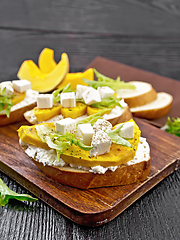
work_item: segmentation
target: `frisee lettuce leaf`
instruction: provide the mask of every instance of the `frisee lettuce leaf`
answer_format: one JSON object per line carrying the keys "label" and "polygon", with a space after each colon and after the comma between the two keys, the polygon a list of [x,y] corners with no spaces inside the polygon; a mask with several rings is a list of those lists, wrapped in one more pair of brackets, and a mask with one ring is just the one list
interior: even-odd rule
{"label": "frisee lettuce leaf", "polygon": [[135,85],[128,83],[125,82],[120,80],[120,77],[119,77],[115,80],[105,76],[97,71],[98,70],[94,69],[94,72],[97,78],[98,78],[97,81],[93,81],[86,79],[82,78],[85,83],[94,88],[97,89],[98,87],[107,86],[114,90],[115,92],[118,89],[136,89]]}
{"label": "frisee lettuce leaf", "polygon": [[9,199],[15,199],[21,201],[35,201],[39,199],[35,198],[34,198],[27,194],[19,194],[9,189],[6,185],[2,180],[0,177],[0,206],[5,206],[9,201]]}
{"label": "frisee lettuce leaf", "polygon": [[70,88],[70,83],[67,84],[67,85],[60,88],[56,90],[54,90],[52,94],[53,94],[53,99],[54,103],[60,102],[60,96],[63,91],[63,93],[68,92],[73,92],[75,91]]}
{"label": "frisee lettuce leaf", "polygon": [[120,98],[115,98],[115,96],[107,98],[105,98],[101,99],[101,102],[98,102],[90,105],[91,107],[98,108],[104,108],[104,107],[108,108],[112,108],[116,106],[118,106],[122,108],[121,104],[118,102],[122,99]]}
{"label": "frisee lettuce leaf", "polygon": [[77,121],[77,124],[81,124],[90,123],[91,125],[95,125],[94,124],[98,119],[102,119],[102,118],[101,116],[106,113],[112,110],[112,108],[105,108],[107,109],[103,109],[98,112],[94,114],[90,115],[87,117],[81,120]]}
{"label": "frisee lettuce leaf", "polygon": [[165,132],[167,132],[175,135],[179,137],[180,137],[180,118],[178,117],[177,119],[173,118],[172,117],[172,121],[170,117],[168,117],[167,120],[166,124],[160,129],[167,131]]}
{"label": "frisee lettuce leaf", "polygon": [[44,125],[36,125],[36,130],[38,135],[41,139],[42,141],[47,143],[47,144],[51,149],[55,149],[57,153],[57,160],[59,160],[61,154],[73,144],[80,147],[82,149],[86,151],[90,151],[92,148],[91,146],[87,146],[83,144],[80,140],[75,138],[75,134],[74,134],[67,132],[65,132],[67,133],[62,135],[49,127],[50,126]]}
{"label": "frisee lettuce leaf", "polygon": [[14,104],[13,105],[12,99],[13,95],[9,97],[5,96],[4,96],[0,94],[0,112],[5,109],[6,116],[9,117],[10,115],[11,108]]}
{"label": "frisee lettuce leaf", "polygon": [[117,125],[115,129],[108,131],[106,131],[106,132],[111,139],[113,143],[120,145],[121,145],[129,147],[133,148],[132,147],[132,145],[125,139],[119,136],[119,133],[124,124],[124,123]]}

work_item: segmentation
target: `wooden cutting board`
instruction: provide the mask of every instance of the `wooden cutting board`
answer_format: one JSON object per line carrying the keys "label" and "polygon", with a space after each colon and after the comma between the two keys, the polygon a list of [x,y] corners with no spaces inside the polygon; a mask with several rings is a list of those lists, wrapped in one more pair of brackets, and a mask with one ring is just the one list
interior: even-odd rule
{"label": "wooden cutting board", "polygon": [[101,188],[86,190],[77,189],[56,183],[44,175],[31,161],[21,148],[18,142],[17,129],[23,124],[28,124],[25,122],[18,123],[3,127],[0,128],[0,169],[9,176],[56,210],[73,221],[79,224],[89,226],[97,226],[108,222],[113,219],[140,197],[168,175],[178,168],[180,164],[180,138],[167,133],[138,119],[135,119],[137,123],[142,131],[142,136],[147,138],[150,145],[152,158],[152,163],[150,175],[147,180],[141,183],[124,186]]}

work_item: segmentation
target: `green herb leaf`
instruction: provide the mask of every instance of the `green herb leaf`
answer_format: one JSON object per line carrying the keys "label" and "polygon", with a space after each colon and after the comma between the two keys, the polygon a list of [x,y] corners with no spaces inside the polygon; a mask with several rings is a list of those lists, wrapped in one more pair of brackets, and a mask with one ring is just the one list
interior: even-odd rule
{"label": "green herb leaf", "polygon": [[61,154],[73,144],[80,147],[82,149],[86,151],[88,151],[92,149],[92,147],[91,146],[87,146],[80,142],[80,140],[76,139],[74,134],[67,132],[66,134],[62,135],[57,132],[53,129],[52,130],[49,126],[43,125],[36,125],[36,130],[38,135],[44,143],[45,141],[49,147],[56,150],[57,154],[57,160],[58,160]]}
{"label": "green herb leaf", "polygon": [[53,99],[54,103],[60,102],[60,96],[63,91],[63,93],[68,92],[74,92],[74,90],[71,90],[70,85],[70,83],[67,84],[67,85],[60,88],[56,90],[54,90],[52,94],[53,94]]}
{"label": "green herb leaf", "polygon": [[178,117],[177,119],[173,118],[172,119],[171,121],[170,117],[168,117],[166,124],[161,129],[166,131],[167,132],[168,132],[177,136],[180,137],[180,118]]}
{"label": "green herb leaf", "polygon": [[106,132],[111,139],[113,143],[120,145],[121,145],[129,147],[133,148],[132,147],[132,145],[125,139],[119,136],[119,133],[124,124],[123,122],[122,124],[120,124],[114,129],[107,132]]}
{"label": "green herb leaf", "polygon": [[88,84],[90,86],[96,89],[99,87],[106,86],[107,86],[114,90],[115,92],[118,89],[136,89],[135,85],[128,83],[125,82],[120,80],[120,77],[119,77],[115,80],[105,76],[100,73],[95,69],[94,68],[94,72],[98,79],[97,81],[93,81],[82,78],[84,82]]}
{"label": "green herb leaf", "polygon": [[39,199],[35,198],[34,198],[27,194],[19,194],[9,189],[2,180],[0,177],[0,206],[5,206],[9,201],[9,199],[15,199],[21,201],[35,201]]}
{"label": "green herb leaf", "polygon": [[13,106],[12,99],[13,95],[9,97],[0,95],[0,111],[4,110],[5,108],[5,112],[8,118],[10,115],[11,107]]}
{"label": "green herb leaf", "polygon": [[105,98],[101,99],[101,102],[95,103],[89,106],[92,106],[90,107],[101,108],[105,108],[103,107],[110,108],[114,108],[112,107],[118,106],[122,108],[122,107],[119,102],[120,100],[120,98],[117,99],[117,97],[116,99],[114,95],[113,97],[107,98]]}
{"label": "green herb leaf", "polygon": [[91,125],[95,125],[94,124],[97,120],[101,118],[102,120],[102,117],[101,116],[111,110],[113,109],[111,108],[105,108],[107,109],[103,109],[98,112],[87,117],[83,119],[78,121],[77,124],[81,124],[90,123]]}

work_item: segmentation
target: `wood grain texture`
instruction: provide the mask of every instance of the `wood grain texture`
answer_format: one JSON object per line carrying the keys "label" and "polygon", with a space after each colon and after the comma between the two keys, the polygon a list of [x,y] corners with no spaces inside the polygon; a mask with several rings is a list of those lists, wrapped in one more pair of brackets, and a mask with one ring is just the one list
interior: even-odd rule
{"label": "wood grain texture", "polygon": [[55,1],[57,0],[49,1],[42,1],[44,0],[36,1],[21,0],[14,2],[7,0],[2,0],[0,4],[0,26],[4,28],[14,28],[35,29],[47,31],[81,32],[128,35],[137,35],[151,36],[155,35],[163,36],[176,35],[180,33],[177,29],[179,29],[179,18],[180,14],[179,7],[179,0],[168,0],[164,1],[160,0],[157,1],[153,0],[148,1],[136,0],[135,1],[127,0],[120,1],[116,0],[111,1],[111,4],[108,0],[94,1],[96,0],[88,1],[76,0],[72,2],[68,1]]}
{"label": "wood grain texture", "polygon": [[100,56],[132,66],[136,67],[179,80],[180,72],[180,43],[178,37],[172,38],[170,36],[164,37],[152,37],[111,35],[90,34],[86,33],[82,34],[66,33],[61,33],[30,31],[0,29],[0,51],[2,57],[0,63],[0,81],[7,80],[17,79],[17,73],[20,66],[24,60],[31,59],[37,63],[39,54],[44,47],[48,47],[54,49],[55,53],[55,59],[58,63],[62,52],[67,52],[70,60],[70,71],[73,72],[82,71],[95,57]]}
{"label": "wood grain texture", "polygon": [[[78,189],[59,184],[45,176],[33,163],[20,147],[17,135],[16,130],[21,123],[15,124],[10,128],[9,126],[0,128],[1,139],[0,141],[2,150],[0,154],[0,169],[49,205],[76,223],[87,226],[97,226],[108,222],[114,218],[140,197],[177,168],[179,161],[180,150],[177,150],[180,143],[180,139],[177,137],[169,134],[140,121],[141,120],[136,119],[137,123],[142,131],[142,136],[147,138],[147,140],[151,148],[151,161],[152,159],[151,171],[148,179],[141,183],[123,186],[85,190]],[[168,149],[166,146],[168,142]]]}
{"label": "wood grain texture", "polygon": [[[19,66],[25,58],[31,58],[36,61],[39,53],[44,47],[55,48],[57,61],[62,51],[67,51],[71,61],[71,71],[80,71],[98,55],[162,75],[179,80],[180,59],[179,54],[180,45],[179,41],[180,25],[179,12],[179,0],[140,0],[106,1],[89,1],[83,2],[79,0],[71,1],[41,1],[16,1],[2,0],[0,4],[0,48],[1,52],[0,63],[0,81],[15,78]],[[177,170],[147,193],[121,214],[109,223],[95,228],[82,227],[64,217],[40,200],[34,203],[21,203],[11,200],[9,205],[0,208],[0,239],[16,240],[73,239],[90,239],[94,240],[99,239],[129,239],[145,239],[149,240],[156,239],[164,240],[179,239],[180,233],[179,225],[180,209],[179,197],[180,170]],[[10,188],[20,193],[30,193],[0,171],[0,176]]]}

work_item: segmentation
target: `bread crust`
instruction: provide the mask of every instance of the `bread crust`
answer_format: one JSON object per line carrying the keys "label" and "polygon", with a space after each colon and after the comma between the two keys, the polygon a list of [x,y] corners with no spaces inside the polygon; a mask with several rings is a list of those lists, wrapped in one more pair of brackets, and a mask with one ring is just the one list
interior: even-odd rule
{"label": "bread crust", "polygon": [[124,98],[124,101],[128,104],[129,108],[132,108],[144,105],[153,101],[157,98],[157,93],[153,87],[148,92],[141,94],[140,95],[127,98]]}
{"label": "bread crust", "polygon": [[119,116],[111,119],[108,119],[108,120],[113,126],[119,123],[126,122],[130,120],[130,118],[131,120],[133,116],[128,106],[127,105],[124,109],[123,113]]}
{"label": "bread crust", "polygon": [[110,170],[107,171],[103,174],[94,173],[87,171],[76,169],[69,167],[63,167],[45,166],[41,163],[31,158],[35,164],[43,173],[57,182],[70,186],[83,189],[114,186],[122,185],[126,185],[130,184],[137,183],[146,179],[150,173],[151,159],[149,156],[148,161],[144,161],[136,163],[131,165],[123,164],[118,167],[114,172]]}
{"label": "bread crust", "polygon": [[9,119],[6,115],[0,115],[0,126],[3,126],[17,122],[25,120],[24,115],[25,112],[30,110],[36,106],[36,103],[33,103],[29,105],[18,109],[11,112],[10,113]]}
{"label": "bread crust", "polygon": [[153,120],[154,119],[160,118],[166,115],[167,115],[170,110],[172,105],[173,97],[169,94],[166,93],[166,95],[168,95],[170,99],[171,100],[167,103],[168,104],[162,107],[158,107],[156,104],[153,109],[146,109],[142,110],[141,108],[141,110],[131,109],[131,111],[134,117],[144,118]]}

